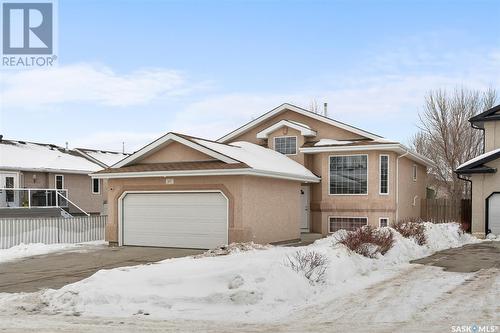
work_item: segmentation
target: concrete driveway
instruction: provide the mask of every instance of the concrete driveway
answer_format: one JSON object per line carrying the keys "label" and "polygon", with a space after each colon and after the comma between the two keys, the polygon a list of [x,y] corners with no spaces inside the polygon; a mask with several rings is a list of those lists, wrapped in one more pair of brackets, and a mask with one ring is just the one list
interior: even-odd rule
{"label": "concrete driveway", "polygon": [[59,252],[26,258],[17,261],[0,264],[0,293],[31,292],[46,288],[59,288],[65,285],[79,281],[92,275],[99,270],[154,262],[166,259],[194,255],[204,252],[203,250],[164,248],[126,247],[112,247],[102,246],[85,251]]}

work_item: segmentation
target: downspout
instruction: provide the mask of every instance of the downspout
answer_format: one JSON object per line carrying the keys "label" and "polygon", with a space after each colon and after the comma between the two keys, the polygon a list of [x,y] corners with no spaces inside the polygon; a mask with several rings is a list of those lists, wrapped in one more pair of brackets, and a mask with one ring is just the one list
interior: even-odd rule
{"label": "downspout", "polygon": [[[471,127],[475,129],[481,130],[483,134],[483,150],[482,152],[484,155],[485,151],[485,130],[483,126],[483,128],[475,126],[474,123],[471,123]],[[458,178],[464,180],[466,179]]]}
{"label": "downspout", "polygon": [[399,162],[400,158],[401,158],[409,154],[409,152],[407,149],[406,152],[403,154],[397,157],[396,164],[396,196],[395,201],[396,199],[396,218],[395,222],[396,224],[399,220]]}

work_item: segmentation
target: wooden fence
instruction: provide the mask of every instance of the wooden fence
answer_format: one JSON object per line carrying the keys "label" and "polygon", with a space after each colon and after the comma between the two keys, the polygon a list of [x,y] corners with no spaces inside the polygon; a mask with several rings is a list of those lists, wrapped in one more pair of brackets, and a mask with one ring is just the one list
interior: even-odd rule
{"label": "wooden fence", "polygon": [[23,243],[43,243],[47,244],[60,243],[75,243],[100,240],[104,240],[106,220],[108,216],[82,216],[84,217],[60,218],[10,218],[0,219],[0,249],[8,248]]}
{"label": "wooden fence", "polygon": [[455,222],[470,226],[471,220],[471,200],[464,199],[462,200],[438,199],[422,199],[421,206],[421,218],[425,221],[431,221],[436,223]]}

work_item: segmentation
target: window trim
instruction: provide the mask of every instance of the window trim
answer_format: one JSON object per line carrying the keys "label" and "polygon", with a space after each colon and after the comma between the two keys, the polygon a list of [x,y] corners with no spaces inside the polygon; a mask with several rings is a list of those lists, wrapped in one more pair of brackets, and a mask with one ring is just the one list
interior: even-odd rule
{"label": "window trim", "polygon": [[293,154],[284,154],[282,155],[289,156],[296,156],[298,153],[298,136],[284,135],[282,136],[275,136],[273,139],[273,150],[281,154],[283,154],[276,150],[276,139],[279,138],[295,138],[295,153]]}
{"label": "window trim", "polygon": [[[328,158],[328,195],[331,196],[368,196],[369,194],[369,155],[367,154],[342,154],[340,155],[329,155]],[[330,189],[331,179],[331,157],[346,157],[348,156],[366,156],[367,158],[367,180],[366,193],[362,193],[340,194],[335,194],[331,193],[331,187]]]}
{"label": "window trim", "polygon": [[[331,225],[330,227],[331,220],[332,218],[336,218],[353,219],[365,219],[366,221],[366,222],[365,226],[369,225],[369,221],[368,216],[343,216],[333,215],[329,215],[328,218],[327,222],[328,226],[328,233],[333,233],[337,231],[331,231]],[[341,229],[344,230],[346,229]],[[349,231],[348,229],[347,231]]]}
{"label": "window trim", "polygon": [[64,175],[62,174],[55,174],[54,177],[54,188],[57,189],[58,189],[57,186],[57,177],[61,177],[62,181],[62,188],[60,189],[65,189],[65,182]]}
{"label": "window trim", "polygon": [[[380,154],[379,157],[379,195],[389,195],[390,193],[390,155],[388,154]],[[385,156],[387,157],[387,191],[386,193],[382,193],[381,191],[382,187],[382,179],[381,175],[382,167],[382,157]]]}
{"label": "window trim", "polygon": [[[101,193],[101,182],[99,178],[91,178],[91,193],[97,195]],[[96,193],[94,190],[94,181],[97,180],[98,182],[98,190]]]}
{"label": "window trim", "polygon": [[390,225],[390,221],[389,217],[379,217],[379,227],[383,227],[381,226],[381,222],[383,219],[387,220],[387,226],[385,227],[389,227]]}
{"label": "window trim", "polygon": [[412,169],[412,177],[414,182],[416,182],[418,177],[417,178],[418,174],[418,169],[417,164],[413,164]]}

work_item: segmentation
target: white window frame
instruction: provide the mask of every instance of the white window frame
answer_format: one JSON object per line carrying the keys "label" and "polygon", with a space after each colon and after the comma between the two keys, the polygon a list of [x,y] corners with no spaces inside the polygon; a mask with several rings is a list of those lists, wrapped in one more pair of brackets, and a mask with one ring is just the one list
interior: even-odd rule
{"label": "white window frame", "polygon": [[387,217],[379,217],[379,227],[383,227],[381,225],[382,220],[385,220],[383,219],[387,220],[387,227],[391,226],[390,225],[390,219]]}
{"label": "white window frame", "polygon": [[337,231],[331,231],[330,226],[331,218],[335,218],[354,219],[365,219],[366,221],[366,222],[365,226],[369,225],[369,223],[368,216],[343,216],[331,215],[333,216],[328,216],[328,221],[327,219],[328,227],[328,233],[333,233]]}
{"label": "white window frame", "polygon": [[[390,155],[386,154],[380,154],[379,157],[379,195],[389,195],[390,191]],[[387,158],[387,191],[386,193],[382,193],[381,191],[382,187],[382,172],[381,174],[382,168],[382,157],[383,157],[386,156]]]}
{"label": "white window frame", "polygon": [[289,156],[293,156],[297,155],[298,151],[298,137],[296,136],[277,136],[273,138],[273,150],[277,152],[278,152],[276,149],[276,139],[281,138],[295,138],[295,153],[293,154],[284,154],[282,155]]}
{"label": "white window frame", "polygon": [[414,182],[418,181],[417,180],[418,170],[418,166],[415,164],[413,164],[412,169],[412,177]]}
{"label": "white window frame", "polygon": [[[368,154],[343,154],[341,155],[329,155],[328,158],[328,195],[331,196],[365,196],[369,195],[369,158]],[[367,158],[367,182],[366,193],[350,194],[332,194],[330,190],[330,185],[331,171],[330,173],[331,167],[330,169],[331,163],[331,157],[347,157],[349,156],[366,156]]]}
{"label": "white window frame", "polygon": [[[92,194],[96,194],[97,195],[101,193],[101,180],[98,178],[91,178],[91,192]],[[94,181],[98,180],[96,181],[98,181],[98,190],[96,193],[94,190]]]}
{"label": "white window frame", "polygon": [[65,187],[65,182],[64,175],[62,174],[55,174],[54,177],[54,188],[57,189],[57,177],[61,177],[62,181],[62,188],[60,189],[64,189]]}

